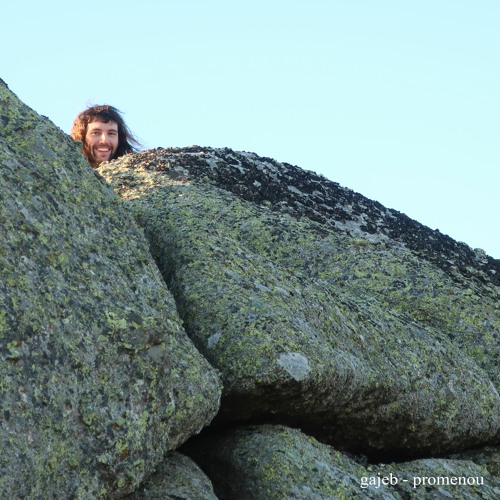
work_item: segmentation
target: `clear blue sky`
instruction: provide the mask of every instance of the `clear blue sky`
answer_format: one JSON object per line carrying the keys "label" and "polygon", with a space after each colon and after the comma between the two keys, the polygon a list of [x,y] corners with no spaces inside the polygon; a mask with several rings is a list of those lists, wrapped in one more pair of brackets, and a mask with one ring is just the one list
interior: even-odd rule
{"label": "clear blue sky", "polygon": [[496,0],[255,0],[247,3],[225,0],[161,0],[84,2],[26,0],[2,5],[0,24],[0,76],[24,102],[68,133],[74,116],[89,104],[109,103],[119,108],[146,148],[198,145],[249,151],[312,170],[465,243],[500,259],[500,146],[500,2]]}

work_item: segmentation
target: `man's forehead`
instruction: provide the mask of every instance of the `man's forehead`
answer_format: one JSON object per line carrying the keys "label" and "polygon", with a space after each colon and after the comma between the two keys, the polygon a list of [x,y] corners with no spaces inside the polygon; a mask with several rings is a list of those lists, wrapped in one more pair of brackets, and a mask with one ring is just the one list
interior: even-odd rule
{"label": "man's forehead", "polygon": [[97,120],[90,122],[88,125],[88,129],[95,129],[118,130],[118,124],[115,122],[111,120],[107,122],[105,122],[98,120]]}

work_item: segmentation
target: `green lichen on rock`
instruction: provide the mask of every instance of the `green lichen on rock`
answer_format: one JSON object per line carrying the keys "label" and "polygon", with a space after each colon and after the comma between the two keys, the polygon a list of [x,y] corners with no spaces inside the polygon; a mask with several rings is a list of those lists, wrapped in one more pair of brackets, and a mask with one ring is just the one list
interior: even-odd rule
{"label": "green lichen on rock", "polygon": [[[493,382],[498,382],[498,304],[495,286],[487,284],[487,294],[477,280],[466,288],[440,268],[416,256],[412,251],[386,237],[353,236],[306,217],[298,219],[287,210],[247,201],[206,177],[190,179],[190,166],[204,162],[218,170],[212,153],[178,153],[190,157],[178,168],[175,150],[149,151],[100,166],[99,172],[134,212],[149,241],[153,255],[173,293],[188,333],[210,362],[222,372],[225,390],[219,421],[264,418],[303,425],[331,441],[370,452],[391,451],[406,455],[444,452],[497,441],[500,436],[500,398]],[[268,163],[263,162],[254,183],[266,184]]]}
{"label": "green lichen on rock", "polygon": [[174,302],[150,254],[144,236],[116,196],[89,167],[76,144],[49,121],[27,108],[0,80],[0,161],[2,165],[0,189],[0,223],[3,231],[0,241],[0,450],[0,490],[5,497],[48,498],[114,498],[133,490],[165,453],[208,424],[217,411],[220,394],[219,378],[186,337]]}
{"label": "green lichen on rock", "polygon": [[491,475],[487,469],[467,460],[435,459],[425,459],[399,463],[369,465],[356,458],[342,453],[332,447],[319,442],[298,430],[279,425],[244,426],[221,433],[205,435],[190,441],[183,447],[183,451],[193,458],[211,478],[217,495],[221,500],[236,498],[243,500],[271,500],[294,499],[310,500],[329,499],[403,499],[414,498],[419,499],[452,498],[459,500],[479,498],[494,500],[500,492],[498,478]]}

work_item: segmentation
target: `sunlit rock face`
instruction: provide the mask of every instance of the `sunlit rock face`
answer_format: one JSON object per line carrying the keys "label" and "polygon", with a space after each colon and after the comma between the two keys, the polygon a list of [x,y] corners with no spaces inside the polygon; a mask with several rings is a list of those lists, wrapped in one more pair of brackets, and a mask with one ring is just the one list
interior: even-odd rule
{"label": "sunlit rock face", "polygon": [[500,419],[499,372],[498,262],[377,203],[310,172],[249,153],[219,148],[155,149],[102,165],[98,171],[132,210],[148,238],[152,252],[174,296],[185,327],[197,347],[222,374],[224,383],[223,402],[216,422],[266,421],[294,424],[337,446],[378,456],[388,455],[409,456],[443,453],[498,440]]}
{"label": "sunlit rock face", "polygon": [[133,491],[161,460],[165,452],[178,446],[210,422],[218,410],[221,387],[217,375],[185,335],[174,302],[150,254],[145,237],[119,199],[88,166],[78,146],[49,121],[30,110],[0,80],[0,328],[1,350],[0,373],[0,490],[2,498],[114,498]]}

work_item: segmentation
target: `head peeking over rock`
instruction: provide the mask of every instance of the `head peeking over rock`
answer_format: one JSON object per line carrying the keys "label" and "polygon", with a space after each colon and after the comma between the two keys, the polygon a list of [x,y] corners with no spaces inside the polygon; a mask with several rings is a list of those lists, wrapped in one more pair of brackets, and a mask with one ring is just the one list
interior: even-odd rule
{"label": "head peeking over rock", "polygon": [[112,160],[129,153],[136,152],[140,147],[139,143],[127,126],[119,110],[112,106],[108,105],[96,105],[90,107],[78,114],[74,120],[70,134],[72,138],[83,143],[82,150],[92,168],[96,168],[101,162]]}

